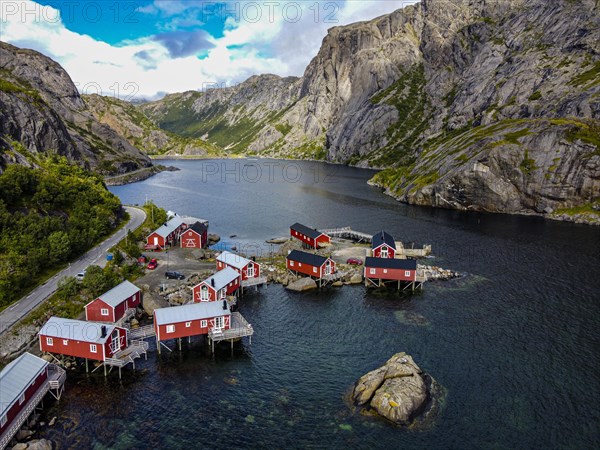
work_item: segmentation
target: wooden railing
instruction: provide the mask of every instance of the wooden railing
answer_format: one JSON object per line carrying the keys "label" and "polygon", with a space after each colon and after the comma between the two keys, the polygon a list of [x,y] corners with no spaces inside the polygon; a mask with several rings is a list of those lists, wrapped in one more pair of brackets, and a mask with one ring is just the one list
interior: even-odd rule
{"label": "wooden railing", "polygon": [[238,312],[234,312],[231,316],[231,327],[228,329],[210,329],[208,335],[213,341],[218,342],[223,340],[234,339],[248,336],[252,336],[254,332],[251,324]]}
{"label": "wooden railing", "polygon": [[251,278],[244,280],[242,280],[241,285],[243,287],[248,287],[267,283],[267,277],[258,277],[256,278]]}
{"label": "wooden railing", "polygon": [[134,328],[130,329],[128,334],[130,340],[134,340],[145,339],[149,337],[153,337],[156,335],[154,325],[147,325],[142,327]]}

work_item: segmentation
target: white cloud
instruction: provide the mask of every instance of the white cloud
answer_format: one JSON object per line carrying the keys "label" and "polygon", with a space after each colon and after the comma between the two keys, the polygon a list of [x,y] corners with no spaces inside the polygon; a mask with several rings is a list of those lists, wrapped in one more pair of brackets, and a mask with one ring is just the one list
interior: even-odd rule
{"label": "white cloud", "polygon": [[[18,11],[1,9],[0,40],[37,50],[56,60],[66,69],[81,91],[94,92],[99,89],[106,95],[118,95],[125,98],[134,92],[132,86],[137,86],[135,95],[150,98],[160,93],[200,89],[207,84],[227,85],[242,81],[252,75],[262,73],[273,73],[284,76],[301,75],[306,65],[315,55],[328,28],[361,20],[367,20],[403,6],[407,1],[341,1],[334,11],[332,2],[313,3],[309,2],[256,2],[260,9],[260,17],[244,3],[229,2],[226,8],[231,13],[237,11],[238,17],[226,19],[222,38],[206,37],[211,47],[205,50],[204,58],[200,59],[194,55],[174,58],[164,43],[150,36],[122,42],[116,46],[67,30],[57,10],[47,6],[43,7],[30,0],[9,3],[18,7]],[[184,16],[188,21],[195,16],[189,9],[190,4],[182,1],[156,1],[148,7],[143,12],[173,19]],[[40,13],[23,15],[22,11],[32,11],[38,8]],[[204,21],[196,14],[199,23]]]}

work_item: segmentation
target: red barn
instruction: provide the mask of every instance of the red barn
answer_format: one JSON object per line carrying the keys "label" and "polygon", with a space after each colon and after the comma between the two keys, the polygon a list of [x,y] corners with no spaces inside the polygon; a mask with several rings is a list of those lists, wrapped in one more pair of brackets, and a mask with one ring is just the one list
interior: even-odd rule
{"label": "red barn", "polygon": [[336,271],[336,263],[331,259],[326,257],[297,250],[293,250],[286,256],[286,267],[290,270],[298,273],[302,273],[306,275],[320,279],[328,275],[334,274]]}
{"label": "red barn", "polygon": [[110,324],[105,324],[53,317],[46,322],[39,333],[40,351],[102,361],[112,357],[121,350],[127,348],[127,330]]}
{"label": "red barn", "polygon": [[380,233],[375,234],[372,238],[372,256],[376,258],[395,258],[396,250],[396,244],[394,238],[385,231],[381,231]]}
{"label": "red barn", "polygon": [[176,241],[181,230],[185,226],[179,217],[175,216],[169,220],[147,237],[147,244],[156,248],[161,249],[168,245],[173,245]]}
{"label": "red barn", "polygon": [[103,294],[85,306],[86,320],[93,321],[115,323],[125,316],[127,310],[134,309],[141,304],[141,291],[137,286],[126,280],[109,291]]}
{"label": "red barn", "polygon": [[[206,302],[196,303],[180,306],[154,309],[154,326],[156,334],[157,344],[162,341],[178,338],[188,337],[200,335],[207,335],[210,330],[226,330],[230,328],[231,324],[231,313],[226,301],[220,302]],[[156,346],[160,349],[160,344]]]}
{"label": "red barn", "polygon": [[217,270],[221,270],[226,267],[230,267],[242,275],[242,281],[252,278],[260,278],[260,265],[253,260],[248,259],[236,254],[231,253],[227,251],[223,251],[216,259],[217,263]]}
{"label": "red barn", "polygon": [[215,274],[193,287],[193,298],[194,302],[203,302],[221,300],[226,299],[226,297],[235,293],[241,287],[241,275],[235,270],[230,267],[226,267],[226,268],[215,273]]}
{"label": "red barn", "polygon": [[5,448],[40,401],[48,390],[48,373],[49,363],[40,358],[29,353],[25,353],[9,363],[0,373],[0,448]]}
{"label": "red barn", "polygon": [[365,261],[364,272],[365,279],[375,279],[395,281],[413,282],[416,281],[416,276],[417,262],[413,259],[399,259],[381,258],[367,257]]}
{"label": "red barn", "polygon": [[316,249],[322,244],[327,244],[331,242],[330,237],[326,234],[319,232],[319,231],[306,226],[299,223],[294,223],[290,228],[290,236],[301,241],[306,247],[310,247]]}
{"label": "red barn", "polygon": [[206,247],[207,243],[207,234],[208,229],[206,225],[200,222],[197,222],[188,228],[184,229],[179,236],[180,244],[181,248],[201,248]]}

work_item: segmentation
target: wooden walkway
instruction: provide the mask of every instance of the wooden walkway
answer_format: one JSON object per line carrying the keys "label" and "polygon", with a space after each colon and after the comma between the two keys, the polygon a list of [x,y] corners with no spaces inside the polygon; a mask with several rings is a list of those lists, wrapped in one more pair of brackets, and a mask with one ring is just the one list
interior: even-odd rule
{"label": "wooden walkway", "polygon": [[42,401],[45,395],[50,392],[52,396],[59,400],[64,389],[64,383],[66,379],[66,371],[54,364],[48,365],[48,379],[34,394],[25,407],[20,412],[11,424],[0,437],[0,448],[4,449],[18,432],[31,414]]}
{"label": "wooden walkway", "polygon": [[330,237],[334,237],[355,240],[353,241],[360,242],[372,243],[372,235],[365,233],[353,230],[349,227],[340,227],[342,228],[325,229],[321,229],[317,231],[324,233],[330,236]]}
{"label": "wooden walkway", "polygon": [[267,283],[267,277],[259,277],[257,278],[251,278],[244,280],[242,280],[241,285],[242,288],[245,288],[253,286],[263,285]]}
{"label": "wooden walkway", "polygon": [[156,336],[155,335],[155,330],[154,325],[150,325],[142,326],[143,327],[133,328],[128,330],[128,335],[130,340],[141,340]]}
{"label": "wooden walkway", "polygon": [[147,360],[147,353],[149,346],[148,342],[142,341],[134,340],[129,343],[128,347],[118,352],[111,358],[106,358],[103,363],[105,375],[107,375],[106,368],[110,367],[108,374],[116,366],[119,370],[119,378],[121,378],[121,368],[129,364],[133,364],[133,368],[135,371],[135,359],[140,358],[142,354],[143,354]]}

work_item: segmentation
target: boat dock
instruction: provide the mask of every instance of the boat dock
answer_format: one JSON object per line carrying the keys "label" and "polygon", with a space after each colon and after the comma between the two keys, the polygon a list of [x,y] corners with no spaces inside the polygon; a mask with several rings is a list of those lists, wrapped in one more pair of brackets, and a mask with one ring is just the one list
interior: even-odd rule
{"label": "boat dock", "polygon": [[319,229],[320,232],[326,234],[331,237],[341,238],[346,239],[350,239],[357,242],[362,243],[372,243],[372,235],[365,233],[353,230],[349,227],[340,227],[342,228],[323,229]]}

